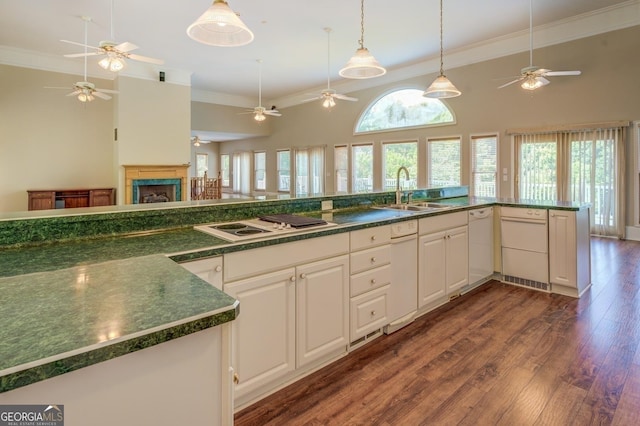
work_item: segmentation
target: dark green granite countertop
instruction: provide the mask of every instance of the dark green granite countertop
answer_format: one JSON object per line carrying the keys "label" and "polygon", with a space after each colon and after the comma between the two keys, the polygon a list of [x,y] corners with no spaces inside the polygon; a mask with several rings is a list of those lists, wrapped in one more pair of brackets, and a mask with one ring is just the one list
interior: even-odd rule
{"label": "dark green granite countertop", "polygon": [[432,212],[409,212],[363,206],[326,212],[304,213],[336,223],[336,227],[250,242],[231,243],[194,230],[192,226],[119,236],[74,240],[24,247],[0,248],[0,288],[3,294],[0,309],[0,393],[5,391],[67,372],[234,319],[237,312],[237,301],[198,278],[175,263],[242,250],[338,233],[405,220],[492,205],[578,210],[584,206],[572,203],[540,202],[499,199],[459,197],[439,201],[453,205],[451,209]]}
{"label": "dark green granite countertop", "polygon": [[152,255],[72,267],[51,271],[1,278],[2,300],[0,309],[0,393],[132,352],[233,320],[237,313],[237,301],[184,269],[163,255]]}

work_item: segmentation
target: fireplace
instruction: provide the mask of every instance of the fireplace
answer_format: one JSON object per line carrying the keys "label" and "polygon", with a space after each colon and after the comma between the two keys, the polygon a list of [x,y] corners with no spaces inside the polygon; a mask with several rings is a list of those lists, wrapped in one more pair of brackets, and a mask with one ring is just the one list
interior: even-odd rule
{"label": "fireplace", "polygon": [[160,203],[165,202],[182,201],[186,200],[187,171],[190,165],[186,164],[184,165],[137,165],[133,166],[125,165],[125,204]]}

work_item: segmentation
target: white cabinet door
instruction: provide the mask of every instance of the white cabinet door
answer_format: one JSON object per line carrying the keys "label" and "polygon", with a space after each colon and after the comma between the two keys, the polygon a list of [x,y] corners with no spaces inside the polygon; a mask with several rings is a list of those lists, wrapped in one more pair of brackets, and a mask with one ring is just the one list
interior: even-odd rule
{"label": "white cabinet door", "polygon": [[325,356],[341,350],[346,351],[349,333],[349,258],[347,254],[297,267],[297,287],[296,291],[297,305],[297,367],[304,366]]}
{"label": "white cabinet door", "polygon": [[419,238],[418,256],[419,262],[418,271],[419,277],[418,282],[418,307],[421,308],[445,296],[446,294],[446,232],[438,232],[432,234],[424,235]]}
{"label": "white cabinet door", "polygon": [[560,211],[558,210],[549,212],[549,259],[550,283],[557,284],[576,288],[576,257],[577,253],[576,240],[576,216],[574,212],[570,211]]}
{"label": "white cabinet door", "polygon": [[446,293],[450,294],[455,291],[468,284],[468,234],[467,225],[446,231]]}
{"label": "white cabinet door", "polygon": [[179,264],[186,269],[220,290],[222,290],[223,283],[222,279],[223,269],[223,260],[221,256],[203,259],[183,263]]}
{"label": "white cabinet door", "polygon": [[239,381],[235,389],[236,398],[262,386],[275,381],[295,369],[295,269],[290,268],[224,285],[224,291],[240,301],[240,314],[233,323],[232,332],[232,363]]}

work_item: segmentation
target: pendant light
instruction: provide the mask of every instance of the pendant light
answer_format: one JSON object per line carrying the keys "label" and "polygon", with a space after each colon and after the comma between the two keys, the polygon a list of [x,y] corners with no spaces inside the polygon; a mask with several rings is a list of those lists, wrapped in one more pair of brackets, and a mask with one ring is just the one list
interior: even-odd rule
{"label": "pendant light", "polygon": [[423,94],[423,96],[431,98],[448,98],[460,96],[461,92],[456,88],[444,74],[443,67],[443,18],[442,20],[443,12],[443,2],[440,0],[440,74],[432,83]]}
{"label": "pendant light", "polygon": [[201,43],[214,46],[227,47],[242,46],[248,44],[253,41],[254,35],[229,6],[225,0],[214,0],[213,4],[193,23],[187,28],[187,33],[190,38]]}
{"label": "pendant light", "polygon": [[379,63],[364,46],[364,0],[361,0],[361,37],[359,41],[360,46],[353,57],[348,62],[346,66],[339,71],[339,75],[345,78],[364,79],[376,77],[384,75],[386,73],[386,69],[379,64]]}

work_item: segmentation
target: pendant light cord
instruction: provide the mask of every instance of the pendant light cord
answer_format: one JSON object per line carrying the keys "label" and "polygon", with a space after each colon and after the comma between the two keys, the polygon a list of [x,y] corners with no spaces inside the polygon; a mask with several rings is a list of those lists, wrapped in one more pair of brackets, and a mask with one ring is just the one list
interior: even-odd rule
{"label": "pendant light cord", "polygon": [[360,46],[360,50],[364,48],[364,0],[361,0],[361,37],[359,41]]}
{"label": "pendant light cord", "polygon": [[327,52],[327,89],[330,90],[330,34],[332,30],[332,29],[327,27],[325,30],[327,33],[327,47],[328,45]]}
{"label": "pendant light cord", "polygon": [[443,66],[443,0],[440,0],[440,76],[444,75]]}
{"label": "pendant light cord", "polygon": [[532,0],[530,0],[529,20],[530,46],[529,52],[530,56],[530,67],[533,67],[533,40],[532,19]]}
{"label": "pendant light cord", "polygon": [[87,57],[88,31],[88,25],[89,21],[91,18],[86,17],[82,17],[85,22],[84,35],[84,80],[86,83],[87,79]]}

